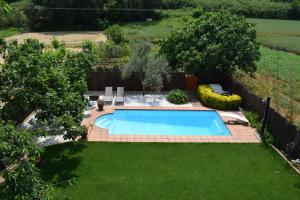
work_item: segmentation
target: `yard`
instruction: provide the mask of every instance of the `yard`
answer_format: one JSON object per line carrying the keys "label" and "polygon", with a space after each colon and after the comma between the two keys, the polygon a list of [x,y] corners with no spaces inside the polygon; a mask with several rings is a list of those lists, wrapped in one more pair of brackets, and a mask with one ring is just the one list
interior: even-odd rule
{"label": "yard", "polygon": [[[300,191],[300,179],[282,159],[274,152],[259,144],[174,144],[148,143],[100,143],[73,142],[65,144],[49,147],[44,154],[41,167],[43,179],[56,185],[55,189],[57,193],[54,199],[128,199],[132,200],[137,199],[233,199],[299,199]],[[66,184],[66,180],[74,180],[74,184],[70,186]]]}

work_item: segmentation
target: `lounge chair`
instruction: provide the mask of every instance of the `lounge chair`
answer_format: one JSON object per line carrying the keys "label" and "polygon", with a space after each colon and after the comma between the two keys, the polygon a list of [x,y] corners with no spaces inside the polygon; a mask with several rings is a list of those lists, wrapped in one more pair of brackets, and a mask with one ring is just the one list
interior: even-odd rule
{"label": "lounge chair", "polygon": [[249,120],[248,122],[247,118],[244,117],[237,114],[224,112],[222,112],[219,114],[223,117],[233,118],[233,120],[228,120],[228,123],[231,124],[238,124],[249,125]]}
{"label": "lounge chair", "polygon": [[219,84],[209,84],[209,85],[213,90],[214,93],[221,94],[221,96],[224,92],[221,85]]}
{"label": "lounge chair", "polygon": [[105,87],[105,91],[104,102],[113,102],[113,87]]}
{"label": "lounge chair", "polygon": [[124,87],[117,87],[117,93],[115,102],[118,103],[124,103]]}
{"label": "lounge chair", "polygon": [[208,85],[213,89],[213,92],[221,95],[228,96],[232,94],[230,91],[224,91],[221,85],[219,84],[212,84]]}

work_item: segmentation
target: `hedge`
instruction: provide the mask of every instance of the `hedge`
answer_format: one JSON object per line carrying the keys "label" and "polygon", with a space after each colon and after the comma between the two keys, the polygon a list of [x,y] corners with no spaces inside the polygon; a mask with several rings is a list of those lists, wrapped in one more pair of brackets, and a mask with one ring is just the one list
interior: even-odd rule
{"label": "hedge", "polygon": [[211,107],[216,109],[225,110],[236,109],[240,106],[241,102],[241,97],[235,94],[228,96],[221,95],[213,92],[213,89],[207,85],[200,85],[197,90],[197,94],[200,100],[203,105]]}

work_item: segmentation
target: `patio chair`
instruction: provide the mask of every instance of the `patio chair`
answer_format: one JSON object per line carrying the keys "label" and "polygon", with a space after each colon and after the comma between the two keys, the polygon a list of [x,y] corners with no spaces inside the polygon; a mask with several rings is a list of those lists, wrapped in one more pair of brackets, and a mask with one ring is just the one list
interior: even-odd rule
{"label": "patio chair", "polygon": [[249,125],[249,122],[247,118],[243,116],[237,115],[239,114],[229,113],[223,112],[219,114],[223,117],[234,118],[230,120],[228,120],[229,125],[230,124],[236,124]]}
{"label": "patio chair", "polygon": [[113,102],[113,87],[105,87],[105,91],[104,102]]}
{"label": "patio chair", "polygon": [[117,93],[115,102],[118,103],[124,103],[124,87],[117,87]]}

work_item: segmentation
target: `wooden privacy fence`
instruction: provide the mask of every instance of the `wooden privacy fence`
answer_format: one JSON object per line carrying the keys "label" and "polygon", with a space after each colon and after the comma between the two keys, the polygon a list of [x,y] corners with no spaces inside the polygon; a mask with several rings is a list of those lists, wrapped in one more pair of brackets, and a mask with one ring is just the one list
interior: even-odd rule
{"label": "wooden privacy fence", "polygon": [[[125,90],[130,91],[142,91],[142,85],[140,80],[135,76],[132,77],[127,79],[122,79],[121,74],[120,72],[91,72],[88,79],[88,90],[91,91],[101,91],[105,90],[105,87],[111,86],[115,89],[118,87],[125,87]],[[171,73],[171,78],[169,81],[165,81],[164,84],[164,88],[163,86],[162,91],[168,91],[174,89],[180,89],[185,90],[186,74],[184,73],[179,72],[177,73]]]}
{"label": "wooden privacy fence", "polygon": [[[300,132],[295,125],[294,125],[281,115],[272,108],[270,108],[268,116],[267,124],[274,137],[278,148],[284,148],[288,144],[292,142],[296,143],[298,149],[300,150]],[[242,104],[242,108],[258,113],[260,117],[263,117],[265,105],[262,99],[248,91],[246,87],[232,79],[231,83],[231,87],[233,92],[238,94],[243,98]]]}

